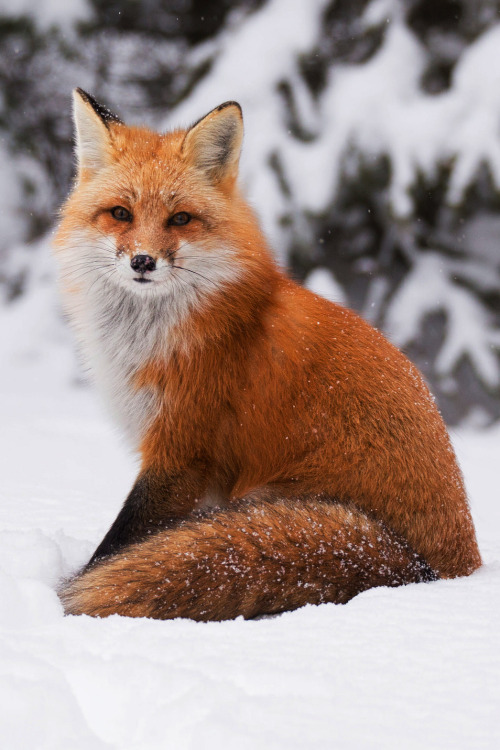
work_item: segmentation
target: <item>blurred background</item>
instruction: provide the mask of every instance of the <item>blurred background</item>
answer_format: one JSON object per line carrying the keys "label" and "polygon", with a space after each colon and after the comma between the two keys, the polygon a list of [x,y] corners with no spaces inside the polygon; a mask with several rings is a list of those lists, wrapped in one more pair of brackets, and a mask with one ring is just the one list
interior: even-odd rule
{"label": "blurred background", "polygon": [[243,185],[269,236],[279,262],[306,285],[359,311],[408,353],[424,373],[449,424],[486,426],[500,417],[500,0],[127,0],[0,0],[0,318],[2,361],[33,378],[78,379],[76,360],[71,358],[68,335],[59,312],[50,253],[50,235],[73,175],[70,91],[80,85],[127,121],[162,129],[191,123],[221,102],[233,98],[242,104],[246,131],[241,173]]}

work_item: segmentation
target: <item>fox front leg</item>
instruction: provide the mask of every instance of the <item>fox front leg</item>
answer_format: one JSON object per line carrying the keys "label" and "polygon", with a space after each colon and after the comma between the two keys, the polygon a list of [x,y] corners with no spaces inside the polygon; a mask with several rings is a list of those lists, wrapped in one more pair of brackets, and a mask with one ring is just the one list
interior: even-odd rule
{"label": "fox front leg", "polygon": [[129,545],[142,540],[159,529],[173,526],[192,511],[203,494],[204,488],[200,478],[192,473],[177,477],[171,477],[150,471],[143,471],[139,475],[114,522],[92,556],[87,567],[93,565],[96,561],[109,556]]}

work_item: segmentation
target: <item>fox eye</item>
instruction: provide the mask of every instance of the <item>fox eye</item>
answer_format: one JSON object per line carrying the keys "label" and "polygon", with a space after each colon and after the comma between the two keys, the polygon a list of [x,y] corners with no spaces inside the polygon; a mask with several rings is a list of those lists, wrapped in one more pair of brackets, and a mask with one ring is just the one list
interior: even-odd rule
{"label": "fox eye", "polygon": [[185,212],[178,212],[169,218],[168,223],[169,225],[178,226],[183,226],[189,223],[192,217],[189,213]]}
{"label": "fox eye", "polygon": [[116,206],[111,209],[111,215],[116,219],[120,221],[131,221],[132,215],[127,209],[121,206]]}

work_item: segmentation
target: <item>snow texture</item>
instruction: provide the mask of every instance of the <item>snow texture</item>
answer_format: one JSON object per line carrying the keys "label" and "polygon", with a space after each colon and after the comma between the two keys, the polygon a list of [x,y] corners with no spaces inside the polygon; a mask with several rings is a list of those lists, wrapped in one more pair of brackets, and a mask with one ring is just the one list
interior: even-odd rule
{"label": "snow texture", "polygon": [[[36,270],[33,290],[2,311],[0,390],[0,450],[2,469],[0,475],[0,722],[1,746],[10,750],[43,749],[189,750],[227,747],[270,750],[322,749],[449,750],[499,747],[499,718],[500,516],[497,486],[499,428],[478,434],[468,429],[455,436],[455,444],[467,478],[485,566],[470,578],[364,592],[345,606],[323,605],[260,620],[202,624],[184,620],[165,622],[119,618],[64,617],[55,590],[57,582],[86,561],[114,518],[134,478],[136,463],[104,420],[90,392],[71,380],[73,364],[68,335],[58,319],[45,260]],[[319,277],[315,284],[332,289],[331,280]]]}

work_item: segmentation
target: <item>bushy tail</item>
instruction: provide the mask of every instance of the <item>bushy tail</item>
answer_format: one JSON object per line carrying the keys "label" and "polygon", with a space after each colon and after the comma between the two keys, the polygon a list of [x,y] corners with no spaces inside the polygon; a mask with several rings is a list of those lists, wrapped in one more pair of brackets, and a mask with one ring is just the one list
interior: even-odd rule
{"label": "bushy tail", "polygon": [[184,522],[173,529],[162,531],[94,565],[65,585],[60,594],[67,614],[86,614],[103,617],[116,613],[133,617],[142,616],[163,619],[185,617],[201,621],[231,619],[241,615],[246,618],[295,609],[308,603],[318,604],[324,602],[344,603],[368,588],[379,586],[397,586],[410,583],[435,580],[436,576],[424,560],[413,552],[405,542],[381,524],[354,508],[319,500],[280,501],[255,503],[217,511],[208,516]]}

